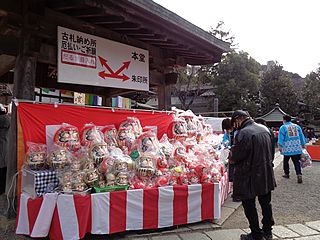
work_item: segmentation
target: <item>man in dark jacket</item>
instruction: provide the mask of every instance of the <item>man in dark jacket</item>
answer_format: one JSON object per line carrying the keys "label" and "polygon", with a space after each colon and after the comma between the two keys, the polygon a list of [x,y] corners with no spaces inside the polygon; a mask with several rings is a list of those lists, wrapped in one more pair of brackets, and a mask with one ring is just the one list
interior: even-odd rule
{"label": "man in dark jacket", "polygon": [[0,104],[0,194],[4,193],[6,184],[6,180],[7,154],[8,143],[7,138],[8,133],[10,125],[10,119],[8,115],[6,110],[2,104]]}
{"label": "man in dark jacket", "polygon": [[[233,192],[234,197],[241,199],[243,204],[244,212],[250,224],[251,233],[246,235],[241,235],[240,240],[257,240],[272,239],[272,227],[274,223],[272,212],[271,199],[271,192],[276,187],[272,163],[273,159],[271,137],[269,130],[264,126],[253,121],[246,112],[237,109],[232,116],[232,122],[234,126],[238,131],[235,137],[235,143],[231,149],[231,158],[235,165],[234,175]],[[259,221],[255,203],[256,196],[257,197],[261,206],[263,218],[262,221],[263,226],[261,230],[259,225]]]}

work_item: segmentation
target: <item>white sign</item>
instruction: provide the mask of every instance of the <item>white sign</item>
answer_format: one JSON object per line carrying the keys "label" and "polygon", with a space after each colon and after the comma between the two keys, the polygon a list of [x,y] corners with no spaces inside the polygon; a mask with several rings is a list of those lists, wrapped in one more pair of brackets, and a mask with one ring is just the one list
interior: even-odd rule
{"label": "white sign", "polygon": [[88,34],[72,30],[58,26],[58,82],[105,87],[107,87],[142,90],[149,91],[149,52],[146,50],[105,39]]}

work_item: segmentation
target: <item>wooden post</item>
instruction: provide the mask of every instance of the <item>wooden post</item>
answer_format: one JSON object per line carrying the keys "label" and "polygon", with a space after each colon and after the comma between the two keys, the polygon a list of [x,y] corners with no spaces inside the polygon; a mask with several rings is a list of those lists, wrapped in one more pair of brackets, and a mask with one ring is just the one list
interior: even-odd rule
{"label": "wooden post", "polygon": [[[34,95],[36,71],[36,66],[37,58],[32,50],[33,46],[33,40],[30,35],[26,27],[28,23],[27,18],[29,4],[25,2],[23,9],[23,15],[25,20],[22,29],[20,41],[19,53],[16,59],[15,67],[14,72],[14,81],[13,98],[30,100],[34,100]],[[12,190],[9,193],[10,186],[14,176],[17,171],[17,110],[13,103],[12,109],[11,120],[11,124],[9,132],[9,142],[7,167],[6,188],[6,193],[8,197],[12,200],[15,196]],[[9,218],[15,215],[12,208],[10,208],[7,217]]]}
{"label": "wooden post", "polygon": [[171,85],[163,85],[165,84],[158,86],[158,106],[159,110],[170,110],[171,106]]}

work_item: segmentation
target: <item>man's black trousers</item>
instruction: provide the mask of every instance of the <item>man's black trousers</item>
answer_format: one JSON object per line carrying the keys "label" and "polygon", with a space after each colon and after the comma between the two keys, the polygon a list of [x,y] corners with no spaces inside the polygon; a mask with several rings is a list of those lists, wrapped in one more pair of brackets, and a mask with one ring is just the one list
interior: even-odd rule
{"label": "man's black trousers", "polygon": [[260,228],[258,215],[256,207],[256,198],[243,200],[242,201],[244,212],[249,222],[250,228],[253,236],[257,236],[257,238],[263,234],[263,233],[270,234],[272,230],[272,227],[275,223],[273,218],[271,200],[271,191],[267,194],[258,196],[258,200],[262,210],[262,217],[263,215],[262,222],[263,226],[262,229]]}

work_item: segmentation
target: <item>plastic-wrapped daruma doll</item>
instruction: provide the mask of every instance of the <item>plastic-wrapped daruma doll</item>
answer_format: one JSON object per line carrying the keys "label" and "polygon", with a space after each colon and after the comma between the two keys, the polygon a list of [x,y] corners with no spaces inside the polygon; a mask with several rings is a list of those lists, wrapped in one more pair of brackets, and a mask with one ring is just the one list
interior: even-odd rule
{"label": "plastic-wrapped daruma doll", "polygon": [[167,172],[168,170],[168,163],[164,155],[159,155],[157,158],[157,169],[162,173]]}
{"label": "plastic-wrapped daruma doll", "polygon": [[47,149],[45,144],[40,144],[29,142],[27,144],[28,148],[27,155],[27,165],[33,170],[40,170],[44,168],[45,166],[47,154],[46,155]]}
{"label": "plastic-wrapped daruma doll", "polygon": [[175,144],[174,156],[174,160],[181,163],[185,163],[186,161],[186,157],[187,153],[186,152],[186,148],[181,144],[177,144],[176,146]]}
{"label": "plastic-wrapped daruma doll", "polygon": [[153,151],[158,151],[159,147],[159,143],[155,134],[154,132],[149,131],[143,133],[139,136],[138,141],[139,150],[140,152]]}
{"label": "plastic-wrapped daruma doll", "polygon": [[98,167],[102,161],[106,159],[109,155],[108,149],[106,144],[104,143],[94,143],[89,150],[89,155],[95,162]]}
{"label": "plastic-wrapped daruma doll", "polygon": [[179,176],[178,180],[178,184],[181,185],[188,185],[188,176],[185,174],[181,174],[183,175]]}
{"label": "plastic-wrapped daruma doll", "polygon": [[102,133],[95,125],[91,124],[86,124],[81,131],[80,135],[81,143],[82,146],[86,146],[89,147],[94,143],[103,141],[103,135]]}
{"label": "plastic-wrapped daruma doll", "polygon": [[64,123],[56,132],[54,136],[54,142],[58,145],[66,148],[70,151],[75,152],[80,149],[80,141],[79,136],[78,129],[74,126],[67,124]]}
{"label": "plastic-wrapped daruma doll", "polygon": [[182,141],[186,139],[188,135],[187,134],[187,130],[186,123],[184,119],[177,118],[175,119],[174,119],[172,123],[169,125],[167,133],[168,137],[172,139],[182,140]]}
{"label": "plastic-wrapped daruma doll", "polygon": [[186,120],[187,131],[188,137],[190,138],[194,136],[196,136],[195,135],[197,131],[197,127],[195,122],[195,118],[196,116],[190,111],[192,110],[187,110],[186,112],[180,115],[180,117],[184,118],[185,122]]}
{"label": "plastic-wrapped daruma doll", "polygon": [[194,173],[190,173],[188,176],[189,180],[189,184],[198,184],[199,183],[199,179],[198,175],[197,175]]}
{"label": "plastic-wrapped daruma doll", "polygon": [[155,174],[154,157],[153,155],[149,154],[143,154],[138,158],[137,163],[136,169],[139,176],[143,178],[146,177],[150,177],[154,175]]}
{"label": "plastic-wrapped daruma doll", "polygon": [[48,158],[48,163],[51,168],[56,169],[63,169],[66,165],[66,164],[70,162],[70,153],[64,148],[60,146],[56,145],[54,149],[49,153]]}
{"label": "plastic-wrapped daruma doll", "polygon": [[107,173],[106,176],[106,186],[114,186],[115,184],[116,178],[114,174],[112,173]]}
{"label": "plastic-wrapped daruma doll", "polygon": [[142,132],[142,128],[139,119],[134,117],[128,117],[126,120],[121,123],[119,129],[124,127],[125,128],[130,128],[133,132],[136,138],[140,136]]}
{"label": "plastic-wrapped daruma doll", "polygon": [[109,147],[117,147],[118,145],[116,138],[117,138],[117,131],[115,126],[113,125],[107,125],[101,128],[101,129],[102,134],[103,132],[104,140]]}
{"label": "plastic-wrapped daruma doll", "polygon": [[129,183],[129,178],[127,173],[123,172],[119,172],[118,174],[117,172],[115,183],[116,181],[116,185],[122,186],[130,184]]}
{"label": "plastic-wrapped daruma doll", "polygon": [[126,127],[121,127],[118,132],[117,141],[119,148],[120,148],[124,151],[130,152],[131,149],[136,138],[133,132],[130,128]]}

